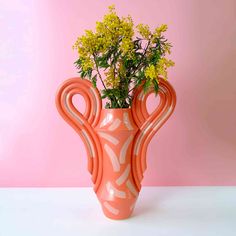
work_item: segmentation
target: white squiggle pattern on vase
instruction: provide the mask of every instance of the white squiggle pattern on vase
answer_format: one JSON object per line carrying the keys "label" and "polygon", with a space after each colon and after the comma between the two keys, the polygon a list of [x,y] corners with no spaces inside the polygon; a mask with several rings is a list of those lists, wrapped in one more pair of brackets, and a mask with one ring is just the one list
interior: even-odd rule
{"label": "white squiggle pattern on vase", "polygon": [[137,197],[138,193],[133,185],[130,180],[127,180],[126,185],[130,191],[132,193],[133,193],[134,196]]}
{"label": "white squiggle pattern on vase", "polygon": [[108,128],[109,131],[113,131],[117,129],[120,125],[121,124],[121,120],[117,118],[115,120]]}
{"label": "white squiggle pattern on vase", "polygon": [[128,130],[133,130],[133,128],[129,119],[129,116],[127,112],[124,112],[123,117],[123,119],[124,123]]}
{"label": "white squiggle pattern on vase", "polygon": [[121,164],[124,164],[126,160],[125,161],[127,151],[130,144],[133,139],[133,135],[131,135],[126,141],[121,149],[119,160]]}
{"label": "white squiggle pattern on vase", "polygon": [[101,128],[105,126],[109,123],[111,122],[109,121],[111,121],[113,116],[111,115],[113,114],[107,114],[107,115],[102,121],[100,125],[100,129]]}
{"label": "white squiggle pattern on vase", "polygon": [[[131,165],[126,158],[128,149],[132,143],[134,136],[133,134],[128,136],[121,147],[118,154],[116,149],[112,148],[112,145],[117,145],[120,141],[114,137],[111,133],[107,133],[99,131],[99,136],[104,139],[105,143],[104,144],[104,149],[108,156],[114,172],[120,172],[120,175],[113,181],[109,181],[105,183],[106,189],[109,195],[113,196],[115,198],[123,199],[130,198],[132,195],[135,199],[138,195],[138,192],[133,184],[131,173]],[[112,206],[113,205],[113,201],[106,200],[103,204],[107,211],[114,215],[118,215],[120,211]],[[117,118],[107,129],[113,131],[119,128],[121,121]],[[125,114],[123,117],[123,122],[129,131],[134,128],[131,125],[129,120]],[[133,206],[128,209],[131,211],[133,210],[134,204],[131,205]]]}
{"label": "white squiggle pattern on vase", "polygon": [[118,189],[113,186],[111,182],[108,181],[106,184],[106,186],[108,193],[114,196],[115,197],[122,198],[126,198],[126,192],[118,190]]}
{"label": "white squiggle pattern on vase", "polygon": [[112,207],[106,200],[103,204],[106,209],[111,213],[115,215],[118,215],[119,214],[119,210],[113,207]]}
{"label": "white squiggle pattern on vase", "polygon": [[111,162],[114,172],[119,172],[120,170],[120,164],[117,157],[115,153],[112,149],[108,144],[105,144],[104,147],[105,150],[111,161]]}
{"label": "white squiggle pattern on vase", "polygon": [[111,135],[104,132],[99,131],[98,134],[99,132],[100,137],[104,138],[105,139],[115,145],[117,145],[119,142],[120,141]]}
{"label": "white squiggle pattern on vase", "polygon": [[129,177],[130,171],[131,167],[130,169],[130,164],[128,164],[126,168],[119,178],[116,180],[116,184],[119,186],[123,184],[127,179]]}

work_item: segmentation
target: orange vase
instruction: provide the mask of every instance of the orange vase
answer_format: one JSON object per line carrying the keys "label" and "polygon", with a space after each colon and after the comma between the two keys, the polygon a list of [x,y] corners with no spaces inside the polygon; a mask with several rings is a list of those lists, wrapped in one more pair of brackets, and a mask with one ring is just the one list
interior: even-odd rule
{"label": "orange vase", "polygon": [[[56,103],[58,110],[61,115],[76,131],[82,139],[87,149],[88,161],[88,170],[91,174],[94,185],[94,190],[101,204],[104,214],[108,217],[114,219],[124,219],[129,217],[132,212],[139,193],[141,189],[141,183],[146,166],[146,153],[147,147],[151,139],[157,131],[171,115],[174,109],[176,102],[176,97],[175,92],[171,85],[166,81],[160,79],[159,88],[160,103],[154,111],[149,115],[146,106],[147,97],[154,92],[152,88],[148,93],[144,93],[141,86],[135,90],[132,104],[132,108],[116,109],[102,109],[102,103],[99,92],[88,80],[83,80],[79,78],[73,78],[64,82],[61,86],[56,97]],[[73,104],[72,99],[75,94],[80,94],[85,99],[86,107],[84,114],[80,113]]]}

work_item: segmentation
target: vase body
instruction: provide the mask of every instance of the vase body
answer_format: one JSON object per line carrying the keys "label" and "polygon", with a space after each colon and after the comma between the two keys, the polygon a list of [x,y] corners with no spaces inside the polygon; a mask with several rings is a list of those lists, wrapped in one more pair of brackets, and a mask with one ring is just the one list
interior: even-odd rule
{"label": "vase body", "polygon": [[95,128],[95,130],[98,135],[103,152],[102,157],[103,162],[102,167],[102,176],[100,185],[96,194],[102,206],[104,214],[110,218],[121,219],[129,217],[132,212],[134,206],[138,195],[138,190],[135,185],[131,170],[132,161],[131,160],[131,154],[134,138],[138,130],[138,128],[133,119],[131,109],[102,109],[100,119],[98,124]]}
{"label": "vase body", "polygon": [[[94,185],[94,190],[101,204],[104,214],[108,217],[114,219],[124,219],[130,216],[134,208],[139,193],[141,189],[141,182],[143,178],[143,174],[146,169],[146,153],[148,144],[154,135],[170,116],[174,109],[176,101],[175,91],[169,83],[160,79],[159,90],[160,102],[155,110],[149,115],[146,106],[147,97],[153,92],[153,89],[144,94],[142,87],[135,90],[132,104],[132,108],[118,109],[102,109],[102,104],[99,92],[88,80],[83,80],[79,78],[73,78],[64,82],[59,89],[56,98],[56,104],[59,112],[68,124],[72,126],[82,139],[87,150],[88,166],[88,170],[91,174]],[[86,104],[86,108],[83,114],[74,106],[72,99],[75,94],[80,94],[84,99]]]}

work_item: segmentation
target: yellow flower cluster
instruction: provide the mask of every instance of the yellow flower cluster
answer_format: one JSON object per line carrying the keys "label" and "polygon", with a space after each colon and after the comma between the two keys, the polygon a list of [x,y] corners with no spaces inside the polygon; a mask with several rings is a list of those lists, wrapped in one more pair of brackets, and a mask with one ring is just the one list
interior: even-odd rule
{"label": "yellow flower cluster", "polygon": [[158,63],[156,67],[156,70],[158,75],[163,77],[163,79],[167,80],[167,68],[175,65],[175,63],[171,60],[166,59],[168,58],[161,58]]}
{"label": "yellow flower cluster", "polygon": [[106,86],[108,87],[117,88],[119,85],[120,80],[119,76],[118,76],[113,72],[115,72],[113,67],[111,67],[108,71],[108,72],[103,73],[106,75],[105,82]]}
{"label": "yellow flower cluster", "polygon": [[131,17],[119,17],[116,13],[114,4],[109,7],[109,12],[103,17],[102,21],[96,22],[96,27],[94,31],[90,30],[86,30],[84,35],[78,38],[72,48],[78,51],[79,58],[77,66],[84,75],[89,77],[90,81],[94,76],[94,72],[100,75],[99,68],[106,69],[104,73],[105,77],[105,88],[116,88],[124,86],[130,87],[133,79],[133,74],[144,70],[144,76],[140,79],[143,81],[148,80],[153,82],[157,81],[161,77],[167,80],[167,71],[168,67],[174,66],[174,62],[164,57],[170,53],[171,45],[162,34],[168,29],[167,24],[162,24],[153,31],[151,31],[148,25],[143,24],[139,24],[135,27],[140,36],[133,40],[134,32],[134,24]]}
{"label": "yellow flower cluster", "polygon": [[92,56],[94,52],[99,49],[99,45],[97,42],[97,36],[90,30],[86,30],[84,36],[78,38],[74,45],[73,44],[73,49],[77,49],[77,51],[80,57],[82,62],[82,66],[83,70],[86,70],[90,68],[93,68],[94,66],[93,60],[91,58],[91,54]]}
{"label": "yellow flower cluster", "polygon": [[118,74],[121,76],[119,77],[125,78],[126,76],[126,70],[122,60],[119,60],[118,63],[117,68]]}
{"label": "yellow flower cluster", "polygon": [[120,47],[123,55],[127,54],[131,59],[132,57],[132,51],[134,47],[134,45],[132,41],[132,39],[128,38],[124,38],[123,37],[122,42]]}
{"label": "yellow flower cluster", "polygon": [[167,68],[173,66],[174,66],[175,63],[173,61],[166,58],[161,58],[158,62],[156,66],[152,65],[148,66],[145,70],[144,73],[146,78],[150,79],[152,81],[154,79],[156,79],[158,83],[158,75],[159,76],[163,77],[163,79],[167,80]]}
{"label": "yellow flower cluster", "polygon": [[164,52],[164,53],[171,54],[171,49],[170,51],[171,47],[171,44],[167,43],[163,46]]}
{"label": "yellow flower cluster", "polygon": [[115,11],[115,5],[113,4],[109,6],[108,7],[108,8],[110,12]]}
{"label": "yellow flower cluster", "polygon": [[89,69],[93,69],[94,67],[94,63],[92,59],[88,57],[84,57],[86,58],[81,58],[82,64],[82,68],[85,72],[86,71]]}
{"label": "yellow flower cluster", "polygon": [[109,7],[110,10],[109,14],[105,15],[103,21],[101,22],[97,22],[96,28],[96,32],[105,40],[103,43],[104,44],[104,48],[106,49],[117,44],[119,39],[122,38],[122,42],[121,47],[124,51],[125,52],[132,49],[132,38],[134,34],[132,18],[130,16],[121,18],[121,20],[116,14],[114,6],[110,6],[112,7]]}
{"label": "yellow flower cluster", "polygon": [[158,74],[157,75],[156,69],[154,65],[151,65],[147,67],[144,72],[146,78],[150,78],[148,79],[152,80],[154,79],[157,78]]}
{"label": "yellow flower cluster", "polygon": [[148,25],[138,24],[136,27],[141,36],[145,39],[149,39],[151,35],[151,33],[150,29]]}
{"label": "yellow flower cluster", "polygon": [[139,24],[135,27],[137,28],[139,34],[145,39],[150,39],[150,37],[155,38],[160,37],[163,32],[167,31],[168,27],[166,24],[163,24],[159,27],[158,27],[155,29],[153,35],[148,25],[140,24]]}
{"label": "yellow flower cluster", "polygon": [[163,32],[167,31],[168,27],[166,24],[162,24],[161,26],[156,28],[154,32],[154,37],[160,37]]}
{"label": "yellow flower cluster", "polygon": [[78,38],[73,46],[73,49],[76,49],[79,55],[82,60],[82,67],[84,70],[89,67],[93,68],[93,57],[94,53],[103,53],[107,51],[110,47],[116,45],[121,37],[122,39],[120,48],[122,51],[123,55],[127,53],[131,56],[132,54],[133,45],[132,38],[134,34],[132,18],[130,16],[126,17],[120,18],[116,14],[114,5],[109,7],[109,14],[105,15],[102,22],[96,22],[96,31],[87,30],[84,36]]}

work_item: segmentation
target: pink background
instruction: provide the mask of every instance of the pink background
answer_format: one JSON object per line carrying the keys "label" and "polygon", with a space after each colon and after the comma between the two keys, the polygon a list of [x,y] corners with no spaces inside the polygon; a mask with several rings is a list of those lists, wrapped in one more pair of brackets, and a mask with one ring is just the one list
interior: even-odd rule
{"label": "pink background", "polygon": [[55,93],[60,83],[66,79],[77,75],[73,63],[76,58],[76,54],[71,48],[78,35],[82,34],[85,28],[94,28],[96,20],[100,20],[109,4],[115,3],[119,14],[124,15],[131,14],[136,23],[146,23],[154,27],[158,24],[166,23],[170,26],[167,36],[174,46],[172,57],[176,64],[175,68],[170,71],[169,80],[176,89],[178,100],[175,113],[153,139],[150,144],[148,151],[148,169],[145,174],[144,185],[236,185],[236,28],[236,0],[201,1],[197,0],[162,1],[146,0],[112,1],[104,0],[100,1],[92,0],[62,0],[52,1],[40,0],[36,1],[22,0],[14,0],[8,1],[0,0],[0,157],[0,186],[86,186],[91,185],[90,177],[87,171],[86,154],[84,146],[79,137],[62,119],[57,112],[54,101]]}

